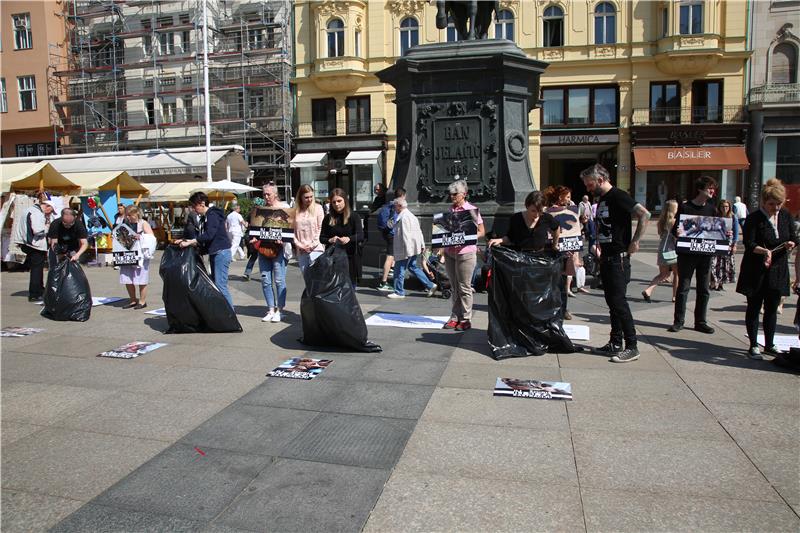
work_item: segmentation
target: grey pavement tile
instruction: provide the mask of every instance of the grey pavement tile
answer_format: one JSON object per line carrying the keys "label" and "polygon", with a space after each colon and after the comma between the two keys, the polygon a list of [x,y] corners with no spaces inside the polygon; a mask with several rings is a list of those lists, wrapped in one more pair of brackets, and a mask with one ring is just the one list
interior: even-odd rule
{"label": "grey pavement tile", "polygon": [[800,462],[797,458],[797,442],[793,445],[777,446],[752,445],[746,444],[742,446],[744,452],[771,484],[786,501],[793,505],[800,505]]}
{"label": "grey pavement tile", "polygon": [[57,339],[42,337],[40,342],[20,347],[16,351],[27,353],[83,358],[93,358],[103,351],[110,350],[122,344],[136,340],[153,340],[151,339],[136,339],[126,338],[117,334],[112,337],[106,335],[102,338],[89,338],[82,336],[59,334]]}
{"label": "grey pavement tile", "polygon": [[202,454],[191,446],[175,444],[154,458],[99,496],[93,503],[147,513],[170,515],[190,520],[209,521],[225,509],[274,458],[269,457],[234,453],[229,451],[210,448],[200,448]]}
{"label": "grey pavement tile", "polygon": [[350,386],[350,382],[336,379],[329,379],[328,373],[336,363],[335,362],[321,375],[311,380],[301,380],[272,377],[266,379],[264,383],[256,387],[239,399],[236,403],[252,405],[258,405],[315,411],[323,411],[335,397],[341,394]]}
{"label": "grey pavement tile", "polygon": [[196,399],[186,399],[149,394],[120,392],[57,422],[59,426],[74,429],[141,438],[164,440],[171,443],[225,407],[226,403],[205,401]]}
{"label": "grey pavement tile", "polygon": [[304,429],[317,416],[315,412],[236,403],[223,410],[185,436],[180,442],[189,445],[203,447],[205,446],[238,452],[270,456],[278,455],[288,442]]}
{"label": "grey pavement tile", "polygon": [[224,349],[214,346],[172,345],[152,353],[158,357],[153,360],[154,364],[172,365],[176,367],[191,367],[254,372],[263,375],[286,359],[303,355],[306,351],[294,351],[274,348],[266,346],[249,349],[240,348]]}
{"label": "grey pavement tile", "polygon": [[419,360],[442,361],[446,362],[449,358],[456,346],[434,342],[421,341],[412,336],[396,331],[394,336],[384,341],[375,341],[381,343],[383,350],[381,357],[401,359]]}
{"label": "grey pavement tile", "polygon": [[359,382],[349,382],[344,384],[342,394],[332,398],[329,404],[321,410],[325,411],[348,414],[373,416],[380,417],[418,419],[422,413],[434,389],[433,386],[391,383]]}
{"label": "grey pavement tile", "polygon": [[546,431],[569,431],[565,402],[556,401],[531,400],[516,398],[494,397],[491,390],[460,389],[450,388],[436,388],[420,420],[424,422],[444,422],[464,424],[476,424],[490,426],[539,429]]}
{"label": "grey pavement tile", "polygon": [[800,527],[800,520],[785,503],[778,503],[737,499],[708,498],[697,496],[687,497],[682,495],[600,490],[583,488],[581,492],[588,532],[603,531],[630,532],[653,531],[719,532],[724,533],[735,531],[797,531]]}
{"label": "grey pavement tile", "polygon": [[212,401],[234,401],[263,381],[266,372],[247,372],[201,368],[173,368],[159,368],[157,373],[151,381],[142,384],[136,388],[137,391],[162,394],[186,398],[194,398]]}
{"label": "grey pavement tile", "polygon": [[800,385],[800,377],[793,375],[774,372],[742,375],[738,375],[715,373],[686,373],[681,375],[696,395],[705,403],[726,402],[789,406],[795,409],[800,409],[800,395],[797,390]]}
{"label": "grey pavement tile", "polygon": [[2,440],[1,447],[6,447],[20,439],[45,428],[46,426],[28,424],[28,423],[10,421],[3,419],[2,422],[2,428],[0,432],[0,436]]}
{"label": "grey pavement tile", "polygon": [[280,459],[261,473],[239,497],[216,519],[215,523],[256,531],[345,531],[360,532],[389,475],[388,470]]}
{"label": "grey pavement tile", "polygon": [[584,531],[580,494],[576,484],[544,482],[536,475],[526,482],[504,479],[479,481],[452,476],[425,474],[398,468],[393,473],[365,526],[365,533],[452,531],[516,531],[523,529],[542,531]]}
{"label": "grey pavement tile", "polygon": [[18,533],[34,531],[45,531],[81,506],[83,502],[63,498],[12,490],[2,490],[2,513],[0,523],[0,528],[5,533]]}
{"label": "grey pavement tile", "polygon": [[281,456],[291,458],[318,462],[386,469],[394,466],[414,428],[415,422],[411,420],[322,413],[291,442],[285,448]]}
{"label": "grey pavement tile", "polygon": [[419,422],[396,468],[435,474],[441,474],[478,479],[490,479],[524,481],[547,478],[551,484],[556,480],[560,483],[577,484],[578,480],[569,432],[563,431],[549,431],[545,428],[535,429],[485,426],[436,422]]}
{"label": "grey pavement tile", "polygon": [[165,442],[51,428],[34,433],[4,448],[2,457],[3,487],[48,495],[87,501],[161,451],[165,446]]}
{"label": "grey pavement tile", "polygon": [[491,356],[491,347],[485,342],[480,344],[460,343],[451,356],[450,362],[455,363],[480,364],[489,364],[499,367],[518,367],[541,368],[558,368],[558,356],[555,354],[546,354],[539,356],[518,357],[498,360],[494,360]]}
{"label": "grey pavement tile", "polygon": [[170,516],[109,507],[93,503],[89,503],[52,528],[50,533],[82,533],[86,532],[103,533],[135,532],[140,533],[180,532],[199,532],[204,525],[200,522]]}
{"label": "grey pavement tile", "polygon": [[379,357],[363,370],[362,378],[366,381],[423,385],[436,385],[446,366],[446,362],[402,359],[392,359]]}
{"label": "grey pavement tile", "polygon": [[562,381],[571,383],[575,401],[594,400],[603,400],[622,396],[629,400],[639,401],[644,400],[669,402],[674,401],[693,401],[697,399],[692,392],[673,371],[657,372],[641,370],[625,370],[628,366],[637,364],[633,362],[625,365],[614,365],[604,369],[566,368],[561,369]]}
{"label": "grey pavement tile", "polygon": [[2,388],[2,402],[3,420],[42,425],[53,425],[66,416],[80,410],[100,403],[111,395],[111,391],[41,383],[18,382],[6,383]]}
{"label": "grey pavement tile", "polygon": [[778,496],[735,443],[704,439],[675,438],[663,435],[645,435],[637,433],[610,433],[573,431],[572,435],[577,465],[582,487],[617,490],[660,492],[686,496],[708,496],[766,501],[778,501]]}
{"label": "grey pavement tile", "polygon": [[0,377],[3,383],[18,381],[59,384],[64,382],[67,377],[75,372],[77,360],[71,358],[59,356],[52,356],[6,351],[7,346],[3,340],[3,350],[0,356]]}
{"label": "grey pavement tile", "polygon": [[[636,361],[625,365],[625,371],[637,370],[654,371],[673,371],[670,365],[658,351],[640,341],[638,347],[640,354],[640,358]],[[617,364],[610,362],[608,357],[595,354],[588,352],[583,353],[559,354],[558,357],[559,366],[563,368],[592,368],[609,369]]]}
{"label": "grey pavement tile", "polygon": [[[756,447],[767,446],[790,449],[800,443],[800,421],[797,409],[793,407],[784,405],[770,405],[727,402],[710,402],[707,406],[734,439],[742,446]],[[800,395],[800,389],[796,392]]]}
{"label": "grey pavement tile", "polygon": [[492,392],[498,377],[513,377],[561,381],[561,371],[556,367],[531,367],[526,369],[518,366],[505,365],[501,362],[479,363],[458,363],[450,361],[437,386],[462,389],[477,389]]}
{"label": "grey pavement tile", "polygon": [[640,433],[654,435],[665,435],[673,437],[687,437],[730,441],[730,438],[714,416],[697,400],[667,402],[643,400],[632,401],[614,398],[599,402],[592,400],[579,400],[568,402],[566,407],[569,414],[569,424],[573,431],[604,431],[620,433]]}
{"label": "grey pavement tile", "polygon": [[163,377],[165,370],[155,365],[144,363],[137,363],[136,359],[128,360],[96,357],[88,359],[72,359],[68,374],[62,376],[61,382],[66,385],[118,391],[122,390],[128,391],[150,392],[155,382],[159,382]]}

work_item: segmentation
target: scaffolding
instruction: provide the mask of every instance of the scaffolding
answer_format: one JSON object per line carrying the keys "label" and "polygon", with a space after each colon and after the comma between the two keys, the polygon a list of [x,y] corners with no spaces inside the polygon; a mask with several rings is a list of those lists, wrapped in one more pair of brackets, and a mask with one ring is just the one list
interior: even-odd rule
{"label": "scaffolding", "polygon": [[[203,0],[74,0],[65,3],[64,19],[67,26],[68,48],[51,45],[48,84],[57,143],[62,153],[90,152],[197,146],[205,143],[203,87]],[[290,94],[291,58],[291,0],[208,0],[209,54],[209,102],[212,144],[242,145],[256,185],[271,181],[289,190],[292,101]]]}

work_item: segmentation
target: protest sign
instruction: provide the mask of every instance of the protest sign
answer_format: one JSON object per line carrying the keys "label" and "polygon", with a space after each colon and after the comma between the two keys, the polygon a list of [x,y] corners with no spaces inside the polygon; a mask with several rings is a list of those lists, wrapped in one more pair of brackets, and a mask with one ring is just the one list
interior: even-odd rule
{"label": "protest sign", "polygon": [[123,222],[116,226],[112,231],[112,253],[115,266],[119,266],[138,265],[143,258],[143,254],[136,230],[136,229]]}
{"label": "protest sign", "polygon": [[285,243],[291,243],[294,239],[293,221],[294,215],[294,210],[287,208],[271,208],[260,206],[254,206],[251,211],[250,220],[250,224],[248,230],[248,236],[256,238],[262,241],[281,241]]}
{"label": "protest sign", "polygon": [[715,217],[683,214],[680,218],[677,227],[677,240],[676,249],[678,253],[688,253],[704,255],[723,255],[729,253],[730,249],[732,233],[732,218]]}
{"label": "protest sign", "polygon": [[547,212],[553,216],[560,226],[560,230],[558,242],[558,251],[563,252],[577,251],[583,249],[583,239],[578,211],[578,206],[555,206],[547,209]]}
{"label": "protest sign", "polygon": [[328,360],[305,358],[292,358],[285,361],[278,367],[268,373],[267,377],[278,377],[292,379],[298,379],[309,380],[318,375],[334,361]]}
{"label": "protest sign", "polygon": [[468,210],[433,214],[433,224],[431,244],[432,248],[473,245],[477,244],[478,239],[477,234],[477,226],[476,222],[479,212],[475,209]]}
{"label": "protest sign", "polygon": [[494,396],[505,396],[540,399],[549,399],[572,400],[571,384],[562,382],[547,382],[535,380],[524,380],[513,378],[501,378],[497,377],[494,393]]}
{"label": "protest sign", "polygon": [[43,331],[43,329],[37,328],[15,327],[4,327],[0,332],[0,337],[23,337],[31,335]]}
{"label": "protest sign", "polygon": [[383,326],[416,329],[441,329],[448,320],[450,316],[429,316],[411,315],[388,313],[376,313],[366,319],[367,326]]}
{"label": "protest sign", "polygon": [[100,353],[97,357],[103,357],[127,359],[131,359],[153,351],[161,347],[166,346],[166,343],[160,343],[144,341],[135,341],[123,345],[112,350]]}

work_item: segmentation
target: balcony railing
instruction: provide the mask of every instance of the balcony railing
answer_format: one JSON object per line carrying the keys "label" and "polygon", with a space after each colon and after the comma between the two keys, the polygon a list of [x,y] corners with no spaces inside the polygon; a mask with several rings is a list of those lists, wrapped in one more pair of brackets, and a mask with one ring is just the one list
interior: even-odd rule
{"label": "balcony railing", "polygon": [[749,104],[796,104],[800,103],[800,84],[795,83],[793,84],[773,84],[756,87],[750,90],[749,97]]}
{"label": "balcony railing", "polygon": [[744,106],[713,106],[711,107],[657,108],[644,108],[634,109],[632,120],[633,125],[686,124],[700,124],[715,123],[719,124],[742,123],[747,121]]}
{"label": "balcony railing", "polygon": [[295,138],[301,138],[352,135],[377,134],[386,133],[387,129],[385,119],[376,119],[365,121],[336,121],[302,122],[295,125]]}

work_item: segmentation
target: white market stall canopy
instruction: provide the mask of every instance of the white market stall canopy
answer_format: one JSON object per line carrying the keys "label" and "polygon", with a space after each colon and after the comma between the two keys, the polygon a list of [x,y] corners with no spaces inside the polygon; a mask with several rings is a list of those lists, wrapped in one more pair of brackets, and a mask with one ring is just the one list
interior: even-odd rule
{"label": "white market stall canopy", "polygon": [[118,192],[121,197],[138,197],[139,195],[146,196],[149,194],[149,189],[130,176],[126,171],[100,171],[98,172],[75,172],[63,173],[69,180],[79,185],[81,189],[79,195],[82,196],[92,196],[97,194],[101,191],[107,191]]}
{"label": "white market stall canopy", "polygon": [[303,168],[320,166],[324,166],[327,156],[327,152],[319,152],[317,153],[304,153],[296,154],[291,160],[289,165],[293,168]]}
{"label": "white market stall canopy", "polygon": [[57,170],[48,162],[26,161],[28,162],[0,162],[0,181],[2,192],[17,191],[35,191],[40,189],[56,191],[63,193],[76,193],[81,188]]}
{"label": "white market stall canopy", "polygon": [[199,181],[188,182],[148,183],[147,185],[150,190],[150,195],[146,201],[153,202],[183,202],[187,201],[192,192],[197,189],[200,183]]}
{"label": "white market stall canopy", "polygon": [[353,151],[346,156],[345,163],[347,165],[370,165],[379,164],[380,159],[382,152],[380,151]]}

